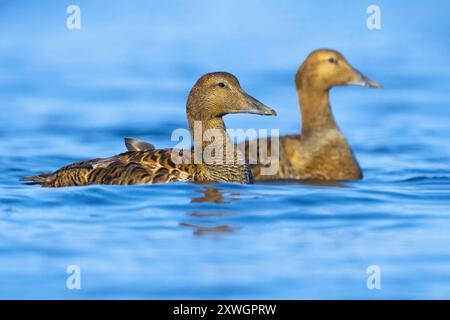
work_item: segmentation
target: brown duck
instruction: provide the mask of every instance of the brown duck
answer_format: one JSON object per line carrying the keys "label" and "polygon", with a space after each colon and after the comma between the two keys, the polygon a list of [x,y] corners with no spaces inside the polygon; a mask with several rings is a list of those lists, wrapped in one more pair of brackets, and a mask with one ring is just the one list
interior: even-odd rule
{"label": "brown duck", "polygon": [[[362,178],[362,172],[354,155],[351,148],[342,133],[339,129],[333,116],[329,100],[329,92],[332,87],[353,85],[374,88],[381,88],[380,84],[370,80],[350,65],[341,53],[333,50],[318,50],[311,53],[300,67],[295,78],[295,83],[300,107],[302,124],[301,135],[291,135],[280,137],[279,146],[279,155],[273,155],[271,159],[279,159],[279,171],[274,175],[269,176],[261,174],[262,163],[267,160],[259,158],[255,165],[250,162],[253,175],[255,180],[296,179],[305,180],[353,180]],[[266,154],[271,155],[270,141],[262,144],[260,139],[257,145],[267,145],[269,149]],[[246,146],[246,159],[249,159],[248,140]],[[252,154],[253,159],[257,159],[258,155]]]}
{"label": "brown duck", "polygon": [[[58,187],[103,184],[121,185],[162,183],[180,181],[203,182],[225,182],[252,183],[251,171],[245,161],[238,161],[236,152],[232,155],[236,157],[236,161],[197,162],[191,164],[187,163],[176,164],[172,158],[173,149],[155,149],[153,145],[140,141],[128,139],[126,145],[130,151],[108,158],[101,158],[74,163],[61,168],[53,173],[37,175],[21,179],[31,184],[40,184],[45,187]],[[227,156],[226,147],[229,140],[222,117],[227,114],[236,113],[250,113],[264,115],[276,115],[275,111],[269,108],[243,91],[236,77],[231,74],[223,72],[208,73],[201,77],[192,88],[188,98],[186,110],[190,129],[192,134],[195,123],[199,123],[203,132],[209,129],[214,129],[224,136],[223,143],[219,149],[215,149]],[[203,140],[197,141],[194,133],[194,144],[200,146],[202,151],[211,143]],[[193,151],[189,151],[188,157],[193,158]]]}

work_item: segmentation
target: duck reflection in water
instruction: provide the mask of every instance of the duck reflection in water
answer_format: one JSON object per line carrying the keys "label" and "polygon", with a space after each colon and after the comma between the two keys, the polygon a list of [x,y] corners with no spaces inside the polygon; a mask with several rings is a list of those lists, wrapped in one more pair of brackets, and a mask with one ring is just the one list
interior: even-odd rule
{"label": "duck reflection in water", "polygon": [[[192,198],[191,203],[213,203],[219,205],[223,205],[230,204],[232,200],[240,200],[240,194],[234,193],[226,196],[222,189],[211,187],[206,187],[202,190],[198,190],[197,192],[202,193],[202,196]],[[179,226],[193,228],[194,230],[194,235],[201,236],[207,234],[228,234],[238,229],[227,224],[224,224],[203,226],[198,223],[192,222],[181,222]],[[190,213],[189,216],[196,219],[203,219],[202,223],[205,219],[225,217],[232,215],[231,213],[218,211],[211,211],[201,212],[195,211],[197,212]]]}
{"label": "duck reflection in water", "polygon": [[208,187],[203,190],[197,191],[204,194],[202,195],[204,196],[192,198],[191,203],[199,203],[210,202],[218,204],[228,204],[231,202],[223,200],[224,195],[221,189],[216,188],[212,187]]}
{"label": "duck reflection in water", "polygon": [[185,227],[189,227],[194,229],[194,235],[201,236],[207,234],[222,234],[231,233],[237,229],[225,224],[224,225],[210,226],[200,226],[195,224],[185,223],[180,223],[180,226]]}

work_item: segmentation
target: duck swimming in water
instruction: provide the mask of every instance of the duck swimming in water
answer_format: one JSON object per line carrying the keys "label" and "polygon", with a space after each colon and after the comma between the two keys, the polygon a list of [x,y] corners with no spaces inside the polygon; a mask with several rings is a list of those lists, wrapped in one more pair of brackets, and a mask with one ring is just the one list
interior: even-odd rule
{"label": "duck swimming in water", "polygon": [[257,162],[250,162],[252,172],[255,180],[270,180],[287,179],[310,180],[350,180],[361,179],[363,174],[350,146],[339,129],[333,116],[329,100],[329,92],[331,88],[338,86],[346,86],[353,85],[379,89],[381,85],[369,79],[350,65],[341,53],[333,50],[318,50],[311,53],[300,67],[295,78],[295,82],[301,113],[302,126],[301,135],[291,135],[280,137],[278,155],[272,155],[270,149],[271,141],[258,141],[258,146],[267,145],[268,149],[266,154],[272,159],[279,159],[279,169],[275,175],[261,175],[262,163],[267,163],[267,158],[262,158],[253,153],[249,155],[249,142],[245,141],[246,159],[257,159]]}
{"label": "duck swimming in water", "polygon": [[[45,187],[58,187],[103,184],[121,185],[162,183],[179,181],[202,182],[225,182],[248,183],[252,182],[251,172],[248,165],[244,160],[238,161],[236,152],[232,154],[234,161],[225,161],[221,158],[215,162],[175,163],[172,158],[173,149],[155,149],[153,145],[132,139],[125,140],[128,149],[133,150],[108,158],[101,158],[74,163],[61,168],[53,173],[41,174],[21,179],[31,184],[40,184]],[[277,115],[274,110],[266,106],[246,93],[241,87],[237,78],[230,73],[222,72],[216,72],[203,75],[192,88],[188,97],[186,110],[190,129],[193,136],[195,145],[199,144],[202,151],[211,144],[199,136],[200,141],[196,141],[197,136],[193,134],[196,123],[201,125],[202,132],[213,129],[224,137],[223,142],[217,150],[228,155],[225,151],[230,139],[227,134],[222,117],[227,114],[236,113],[249,113],[263,115]],[[189,149],[189,159],[194,156]]]}

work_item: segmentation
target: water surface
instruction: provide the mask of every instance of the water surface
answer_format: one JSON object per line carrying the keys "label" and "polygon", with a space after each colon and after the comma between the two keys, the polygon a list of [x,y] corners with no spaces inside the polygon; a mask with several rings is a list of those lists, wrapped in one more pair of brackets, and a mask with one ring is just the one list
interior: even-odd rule
{"label": "water surface", "polygon": [[[379,1],[382,11],[382,31],[369,31],[365,26],[367,1],[348,1],[345,6],[329,1],[294,1],[263,3],[258,1],[192,2],[170,1],[163,5],[144,1],[77,1],[82,10],[82,30],[70,31],[65,28],[66,4],[56,0],[38,4],[21,1],[3,1],[0,7],[0,271],[0,298],[284,298],[288,299],[311,298],[450,298],[450,122],[449,5],[448,1]],[[229,128],[279,128],[282,134],[299,132],[300,121],[293,81],[294,73],[308,52],[321,46],[341,50],[355,67],[384,85],[384,89],[342,88],[333,90],[331,97],[337,121],[350,142],[365,173],[365,180],[331,185],[314,185],[296,182],[245,186],[230,184],[204,185],[182,184],[135,186],[94,186],[53,190],[19,184],[19,177],[52,170],[74,161],[111,155],[124,151],[123,137],[130,136],[150,141],[159,147],[171,147],[171,130],[187,127],[184,104],[188,91],[196,79],[205,72],[227,70],[237,75],[246,91],[278,110],[278,118],[232,115],[225,118]],[[67,265],[79,265],[82,273],[82,290],[66,290]],[[382,290],[368,290],[366,268],[372,264],[381,267]]]}

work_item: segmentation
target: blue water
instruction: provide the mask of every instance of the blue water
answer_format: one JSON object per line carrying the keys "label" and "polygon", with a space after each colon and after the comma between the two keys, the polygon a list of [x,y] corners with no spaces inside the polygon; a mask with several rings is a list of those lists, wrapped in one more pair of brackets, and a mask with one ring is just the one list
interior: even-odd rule
{"label": "blue water", "polygon": [[[168,1],[161,3],[146,1],[76,1],[82,11],[82,30],[65,29],[67,1],[26,2],[1,0],[0,9],[0,298],[190,298],[194,299],[219,298],[365,298],[450,298],[450,37],[449,1],[376,1],[382,9],[382,30],[369,31],[366,27],[366,8],[372,1],[268,1]],[[175,145],[169,138],[173,129],[186,128],[185,101],[190,87],[201,74],[222,69],[237,74],[244,89],[278,111],[278,118],[243,115],[226,116],[228,128],[279,128],[282,134],[299,132],[300,122],[292,76],[310,50],[327,46],[342,51],[354,66],[383,85],[385,89],[341,88],[333,90],[331,98],[336,119],[354,149],[365,174],[365,180],[334,185],[308,185],[298,183],[243,185],[224,184],[212,185],[177,184],[121,187],[111,186],[53,189],[20,185],[19,177],[52,170],[74,161],[113,155],[123,151],[123,137],[129,136],[147,140],[162,148]],[[67,266],[78,265],[81,269],[81,290],[67,290]],[[381,270],[381,290],[368,290],[366,269],[373,264]]]}

